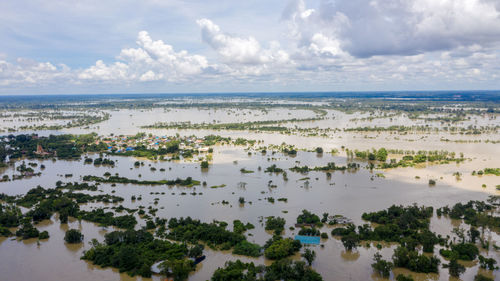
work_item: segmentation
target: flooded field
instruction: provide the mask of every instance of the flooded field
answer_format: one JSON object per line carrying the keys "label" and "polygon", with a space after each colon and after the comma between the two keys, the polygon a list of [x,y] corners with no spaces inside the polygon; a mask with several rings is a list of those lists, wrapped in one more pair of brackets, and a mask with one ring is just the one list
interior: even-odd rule
{"label": "flooded field", "polygon": [[[79,208],[88,211],[103,207],[109,209],[120,206],[130,209],[156,208],[155,217],[170,219],[190,216],[203,222],[222,221],[229,223],[228,229],[233,229],[234,219],[256,226],[245,232],[246,240],[263,246],[273,236],[273,232],[265,229],[265,217],[283,217],[286,221],[282,237],[295,237],[301,228],[295,226],[297,217],[304,209],[316,214],[343,215],[357,225],[369,223],[360,217],[365,213],[386,209],[392,205],[408,206],[414,204],[438,208],[472,200],[486,201],[489,196],[499,196],[500,176],[488,174],[476,175],[475,171],[500,167],[500,133],[494,129],[478,134],[460,134],[441,129],[452,126],[466,129],[471,126],[497,128],[500,124],[497,114],[477,114],[453,123],[434,120],[437,115],[425,115],[429,120],[408,117],[406,113],[367,112],[359,111],[348,113],[333,109],[323,109],[326,113],[304,108],[186,108],[168,107],[166,108],[101,110],[110,117],[98,123],[52,130],[20,130],[12,134],[37,133],[40,137],[52,134],[86,134],[94,132],[104,140],[142,132],[156,136],[202,137],[211,135],[259,141],[254,144],[217,143],[211,146],[212,151],[165,161],[143,157],[121,156],[111,153],[85,152],[77,159],[35,158],[21,157],[0,169],[1,175],[13,179],[22,163],[31,163],[35,174],[16,180],[0,182],[0,192],[10,196],[23,196],[34,187],[54,188],[58,182],[84,182],[83,178],[88,175],[102,177],[106,173],[132,179],[157,181],[191,177],[202,184],[190,186],[172,186],[101,182],[96,191],[86,190],[80,192],[92,195],[107,194],[122,197],[125,201],[117,203],[84,203]],[[102,268],[79,258],[93,246],[88,243],[94,238],[103,242],[104,235],[116,229],[72,217],[67,224],[61,224],[57,213],[35,225],[40,231],[48,231],[50,238],[21,240],[12,237],[0,237],[0,280],[151,280],[147,278],[120,273],[115,267]],[[355,250],[345,250],[342,240],[329,234],[337,225],[326,224],[318,229],[329,236],[318,245],[308,245],[290,257],[299,261],[305,248],[314,250],[317,256],[311,266],[326,280],[387,280],[372,270],[373,256],[378,252],[388,261],[399,244],[394,242],[362,241]],[[374,161],[349,157],[349,151],[380,149],[411,151],[445,151],[463,154],[464,160],[439,163],[420,163],[415,165],[385,169],[369,167]],[[500,271],[480,268],[478,261],[459,261],[466,268],[460,279],[450,276],[448,269],[441,267],[449,261],[438,252],[444,246],[436,245],[433,253],[441,262],[438,273],[417,273],[396,266],[388,279],[394,279],[399,274],[412,275],[415,280],[473,280],[478,273],[500,281]],[[291,133],[255,130],[151,128],[146,127],[160,122],[171,123],[182,122],[215,124],[255,122],[279,120],[281,126],[297,129],[306,128],[307,132],[298,130]],[[209,280],[216,269],[223,266],[228,259],[270,265],[272,261],[264,257],[248,257],[234,254],[229,250],[204,248],[205,259],[189,275],[189,280]],[[443,236],[458,237],[451,231],[456,227],[470,230],[465,221],[438,215],[434,212],[430,221],[430,230]],[[412,131],[344,131],[347,127],[429,126],[438,129],[432,132]],[[296,172],[289,169],[295,166],[320,167],[332,162],[339,166],[357,163],[360,168],[331,171],[313,170],[306,172]],[[0,122],[1,128],[19,128],[32,122],[26,118],[4,117]],[[70,244],[64,242],[65,231],[78,228],[84,236],[84,243]],[[490,228],[483,236],[492,245],[500,245],[499,228]],[[478,245],[481,255],[500,261],[500,250],[490,247],[486,250]],[[101,157],[112,160],[114,165],[93,165],[87,163]],[[285,153],[273,146],[292,145],[298,150],[296,154]],[[137,223],[135,230],[147,225],[144,217],[134,212]],[[272,165],[282,168],[288,175],[264,171]],[[401,159],[403,154],[389,153],[387,159]],[[318,118],[312,121],[285,122],[294,119]],[[323,106],[328,101],[314,101],[311,106]],[[200,168],[200,162],[206,159],[209,163],[208,168]],[[325,135],[311,133],[322,129],[329,129]],[[152,280],[165,280],[163,276],[153,275]],[[59,124],[63,121],[51,121],[47,124]],[[275,105],[287,103],[276,99]],[[320,146],[324,152],[313,151]]]}

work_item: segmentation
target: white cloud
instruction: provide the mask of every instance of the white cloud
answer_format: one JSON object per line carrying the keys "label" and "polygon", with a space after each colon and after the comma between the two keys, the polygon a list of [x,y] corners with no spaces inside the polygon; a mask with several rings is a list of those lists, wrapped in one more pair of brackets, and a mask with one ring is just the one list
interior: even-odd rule
{"label": "white cloud", "polygon": [[500,43],[500,18],[499,1],[487,0],[409,0],[405,1],[389,0],[365,0],[333,1],[321,0],[319,6],[313,9],[306,7],[303,0],[293,2],[286,10],[283,16],[290,26],[290,35],[298,40],[298,47],[309,46],[313,54],[318,54],[314,46],[319,34],[327,40],[334,42],[341,49],[354,56],[362,58],[378,55],[410,55],[441,50],[448,50],[462,46],[487,46]]}
{"label": "white cloud", "polygon": [[166,44],[161,40],[154,41],[146,31],[141,31],[138,35],[137,44],[140,48],[133,48],[123,49],[118,57],[120,61],[107,65],[101,60],[97,61],[95,65],[82,71],[78,76],[81,79],[87,79],[108,81],[109,80],[134,81],[138,80],[142,82],[159,80],[176,81],[183,80],[193,76],[202,74],[211,67],[204,56],[196,55],[191,55],[186,51],[175,52],[174,48],[170,45]]}
{"label": "white cloud", "polygon": [[204,18],[196,21],[201,28],[202,40],[215,50],[222,58],[224,62],[230,64],[234,63],[254,65],[275,63],[284,64],[289,63],[289,57],[287,53],[279,48],[279,42],[272,42],[270,49],[263,49],[258,41],[253,36],[245,37],[240,37],[223,33],[218,26],[208,19]]}
{"label": "white cloud", "polygon": [[[498,88],[500,45],[500,1],[492,0],[369,0],[334,1],[320,0],[318,7],[309,7],[301,0],[291,2],[282,15],[282,21],[275,23],[283,27],[283,35],[260,40],[264,31],[253,32],[228,25],[227,21],[217,21],[221,27],[210,19],[193,16],[191,23],[201,31],[202,44],[184,50],[167,37],[169,41],[156,40],[146,31],[138,32],[135,47],[121,48],[115,57],[95,58],[93,65],[71,69],[65,65],[52,62],[40,62],[22,59],[9,61],[7,55],[0,55],[0,89],[17,87],[44,86],[55,88],[61,85],[94,86],[103,84],[105,89],[112,86],[122,89],[135,86],[139,89],[149,85],[157,85],[162,89],[169,89],[173,85],[202,88],[206,85],[221,85],[216,87],[241,87],[240,89],[254,89],[247,86],[260,85],[260,91],[277,84],[290,85],[307,85],[308,90],[337,88],[330,85],[356,86],[361,84],[372,85],[421,85],[445,83],[452,86],[456,83],[478,85],[485,82]],[[200,36],[190,32],[184,35],[191,42]]]}
{"label": "white cloud", "polygon": [[154,72],[150,70],[148,71],[142,75],[141,76],[139,80],[142,82],[153,81],[160,80],[164,78],[164,75],[162,74],[157,74]]}
{"label": "white cloud", "polygon": [[317,33],[312,36],[310,44],[308,47],[311,52],[316,55],[321,56],[327,56],[336,57],[334,56],[344,55],[344,53],[340,46],[340,42],[336,39],[330,38],[320,33]]}
{"label": "white cloud", "polygon": [[116,62],[110,65],[106,65],[102,60],[98,60],[95,65],[88,68],[81,72],[78,76],[79,79],[90,80],[101,80],[105,81],[110,80],[126,80],[130,79],[128,71],[129,67],[125,64],[120,62]]}
{"label": "white cloud", "polygon": [[28,86],[38,84],[44,84],[49,81],[62,81],[67,79],[71,79],[71,74],[70,70],[67,66],[63,65],[56,66],[49,62],[37,62],[32,60],[19,58],[15,63],[11,63],[4,60],[0,60],[0,86],[23,85]]}

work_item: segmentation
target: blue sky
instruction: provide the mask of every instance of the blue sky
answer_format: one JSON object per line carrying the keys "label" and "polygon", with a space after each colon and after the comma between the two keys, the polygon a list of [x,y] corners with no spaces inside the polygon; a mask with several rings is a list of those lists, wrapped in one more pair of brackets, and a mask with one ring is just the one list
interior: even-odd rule
{"label": "blue sky", "polygon": [[0,94],[23,94],[197,92],[399,90],[500,89],[500,0],[381,0],[317,1],[293,0],[242,1],[82,0],[17,0],[0,2]]}

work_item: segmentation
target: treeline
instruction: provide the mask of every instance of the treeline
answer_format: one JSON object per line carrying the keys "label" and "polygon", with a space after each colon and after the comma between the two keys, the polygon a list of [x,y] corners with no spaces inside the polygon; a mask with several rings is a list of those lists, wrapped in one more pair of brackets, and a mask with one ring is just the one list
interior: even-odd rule
{"label": "treeline", "polygon": [[332,235],[341,236],[344,246],[348,249],[352,249],[357,247],[361,241],[377,241],[396,242],[407,245],[413,249],[418,245],[422,245],[424,252],[432,253],[434,249],[434,245],[440,243],[444,243],[444,239],[429,230],[430,220],[433,214],[433,207],[424,207],[412,206],[406,207],[394,205],[387,209],[377,212],[367,213],[363,213],[362,218],[367,221],[378,224],[373,228],[367,224],[357,227],[357,231],[354,225],[350,224],[346,227],[336,228],[332,230]]}
{"label": "treeline", "polygon": [[[348,158],[357,158],[370,161],[379,161],[376,167],[383,169],[402,167],[411,167],[417,164],[424,163],[434,163],[445,164],[452,162],[460,163],[466,160],[461,152],[458,158],[454,152],[443,151],[420,151],[388,150],[384,148],[379,149],[375,149],[363,151],[353,150],[355,151],[350,150],[346,151]],[[403,154],[402,158],[398,161],[393,158],[388,162],[386,162],[389,154]]]}
{"label": "treeline", "polygon": [[246,280],[248,281],[253,280],[291,280],[314,281],[320,281],[324,279],[312,268],[307,266],[305,262],[301,261],[293,261],[289,259],[283,259],[273,263],[269,266],[255,266],[254,263],[244,263],[239,260],[235,261],[228,261],[223,268],[219,268],[216,270],[211,278],[212,281]]}
{"label": "treeline", "polygon": [[[53,119],[74,119],[65,124],[55,125],[30,125],[18,126],[17,131],[30,130],[36,131],[47,130],[59,130],[78,127],[83,127],[92,125],[100,123],[109,120],[111,114],[107,113],[105,113],[98,115],[85,115],[87,114],[72,116],[61,116]],[[16,129],[9,128],[9,131],[16,131]]]}
{"label": "treeline", "polygon": [[500,217],[490,214],[491,211],[496,209],[500,201],[500,196],[490,196],[487,202],[480,201],[476,201],[472,200],[464,204],[462,203],[458,203],[452,206],[451,208],[447,206],[437,209],[437,216],[445,215],[453,219],[462,219],[468,224],[473,226],[485,228],[486,227],[494,228],[495,227],[500,227]]}
{"label": "treeline", "polygon": [[[2,236],[9,236],[13,235],[8,228],[21,226],[15,233],[24,239],[36,237],[44,234],[38,232],[33,224],[51,218],[54,213],[58,213],[60,222],[67,223],[69,216],[98,223],[104,226],[115,226],[121,228],[132,228],[138,223],[133,215],[116,216],[111,212],[105,212],[104,209],[97,209],[90,211],[81,210],[79,204],[92,202],[111,203],[118,203],[124,200],[122,197],[106,194],[93,195],[74,192],[76,190],[95,190],[95,186],[90,186],[86,184],[71,183],[65,184],[58,182],[56,189],[45,189],[39,186],[30,190],[23,196],[9,196],[4,194],[0,194],[0,201],[4,202],[0,207],[0,232]],[[17,206],[21,206],[29,210],[23,214],[20,210]],[[65,193],[63,189],[69,189]]]}
{"label": "treeline", "polygon": [[85,158],[84,163],[87,164],[93,164],[97,166],[102,165],[113,166],[115,165],[115,161],[108,158],[105,158],[99,157],[94,159],[90,158]]}
{"label": "treeline", "polygon": [[[63,135],[51,135],[47,137],[39,137],[36,135],[27,135],[21,134],[16,136],[12,135],[4,137],[0,143],[0,160],[4,161],[8,157],[11,159],[17,159],[22,157],[35,158],[58,157],[58,158],[67,159],[80,158],[83,153],[88,152],[99,152],[103,151],[108,147],[103,143],[95,144],[97,134],[75,135],[71,135],[67,134]],[[38,145],[40,145],[44,151],[44,153],[36,154]]]}
{"label": "treeline", "polygon": [[103,267],[115,267],[121,272],[126,272],[132,276],[139,275],[143,277],[152,277],[151,265],[159,261],[163,261],[162,266],[164,274],[174,278],[174,280],[182,280],[186,279],[189,273],[196,268],[192,260],[188,259],[188,249],[186,244],[179,244],[173,243],[163,240],[155,239],[152,234],[144,230],[128,230],[126,231],[114,231],[106,234],[104,242],[100,243],[95,238],[91,242],[91,248],[85,252],[81,258]]}
{"label": "treeline", "polygon": [[476,126],[470,125],[466,127],[433,127],[426,125],[415,125],[411,126],[397,125],[390,125],[392,126],[382,127],[376,126],[372,127],[364,126],[366,127],[344,128],[343,131],[346,132],[391,132],[406,133],[410,132],[427,133],[433,133],[442,131],[447,132],[454,134],[477,135],[484,133],[493,133],[497,132],[500,126]]}
{"label": "treeline", "polygon": [[196,124],[189,121],[185,122],[180,122],[166,123],[162,122],[156,123],[152,125],[143,126],[140,128],[168,129],[194,129],[201,130],[199,129],[212,130],[247,130],[270,131],[286,131],[291,129],[287,127],[279,126],[278,125],[286,123],[305,122],[323,120],[325,115],[327,111],[319,110],[316,111],[317,117],[305,118],[297,118],[277,120],[269,120],[245,122],[229,123],[200,123]]}
{"label": "treeline", "polygon": [[337,166],[334,162],[330,162],[326,164],[328,165],[316,167],[308,167],[307,165],[303,166],[295,166],[289,169],[294,172],[305,173],[306,173],[310,171],[337,171],[354,170],[359,169],[360,165],[356,163],[352,162],[346,164],[348,165],[344,166]]}
{"label": "treeline", "polygon": [[190,187],[201,184],[200,182],[192,179],[191,177],[187,177],[186,179],[182,179],[178,178],[174,180],[143,180],[131,179],[124,177],[116,176],[102,177],[87,175],[83,177],[83,181],[91,181],[103,183],[115,183],[128,184],[128,183],[140,185],[167,185],[171,186],[176,185]]}
{"label": "treeline", "polygon": [[233,249],[233,253],[236,254],[256,257],[261,255],[261,246],[248,242],[242,233],[254,227],[250,224],[243,225],[240,221],[233,222],[234,226],[234,231],[230,231],[226,229],[228,223],[224,222],[218,222],[206,223],[199,220],[195,220],[189,217],[185,218],[171,218],[168,222],[168,229],[165,229],[163,232],[159,231],[158,234],[163,237],[178,241],[188,242],[194,244],[200,242],[204,242],[210,247],[225,250]]}
{"label": "treeline", "polygon": [[[477,201],[470,201],[466,203],[456,203],[451,209],[447,206],[437,209],[437,216],[445,215],[455,219],[463,219],[471,228],[467,231],[460,227],[454,228],[452,232],[460,239],[457,241],[449,236],[443,237],[430,231],[429,226],[433,211],[432,207],[419,207],[415,205],[407,207],[393,205],[386,210],[362,214],[363,219],[375,224],[375,228],[367,224],[357,227],[351,224],[333,229],[331,235],[340,237],[346,250],[352,250],[359,246],[362,241],[377,241],[396,242],[400,244],[393,252],[392,261],[383,260],[379,253],[375,254],[372,266],[375,271],[383,277],[389,277],[393,267],[403,267],[415,272],[430,273],[438,273],[440,260],[436,257],[424,253],[433,253],[436,243],[441,246],[439,253],[450,261],[446,264],[442,266],[448,269],[451,276],[458,277],[465,271],[465,267],[456,261],[461,260],[472,261],[479,259],[480,267],[491,270],[497,269],[497,261],[493,258],[482,256],[476,244],[478,240],[483,248],[488,250],[491,244],[484,236],[485,228],[495,228],[500,226],[500,218],[493,215],[494,211],[500,204],[500,196],[490,196],[487,202]],[[406,280],[404,275],[396,279]],[[420,253],[419,246],[421,244],[423,253]]]}
{"label": "treeline", "polygon": [[500,168],[485,168],[484,170],[474,171],[473,170],[472,175],[491,175],[500,176]]}

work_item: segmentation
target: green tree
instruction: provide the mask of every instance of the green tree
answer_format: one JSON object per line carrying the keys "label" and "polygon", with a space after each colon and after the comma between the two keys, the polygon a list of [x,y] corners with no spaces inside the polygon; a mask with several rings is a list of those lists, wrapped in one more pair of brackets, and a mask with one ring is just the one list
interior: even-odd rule
{"label": "green tree", "polygon": [[387,158],[388,154],[387,150],[384,148],[380,148],[377,152],[376,157],[378,161],[381,161],[385,162]]}
{"label": "green tree", "polygon": [[186,259],[170,259],[161,264],[163,268],[162,273],[166,275],[168,277],[172,277],[174,281],[180,281],[185,280],[189,277],[189,272],[193,270],[195,266],[194,265],[193,261]]}
{"label": "green tree", "polygon": [[465,267],[462,265],[458,263],[458,259],[455,257],[450,260],[450,262],[446,265],[444,265],[445,269],[447,267],[451,276],[456,277],[458,278],[461,274],[465,272]]}
{"label": "green tree", "polygon": [[111,262],[113,266],[119,268],[121,272],[122,271],[132,271],[136,266],[139,262],[139,256],[137,251],[134,246],[130,245],[125,245],[120,248],[119,249],[117,253],[112,257]]}
{"label": "green tree", "polygon": [[393,263],[382,259],[382,255],[381,254],[377,252],[374,256],[374,263],[371,265],[374,270],[382,276],[382,277],[387,278],[390,276],[390,273],[394,265]]}
{"label": "green tree", "polygon": [[488,258],[481,255],[479,255],[479,257],[480,267],[485,269],[494,270],[499,268],[494,265],[498,262],[496,260],[492,258]]}
{"label": "green tree", "polygon": [[198,244],[189,249],[188,256],[194,258],[195,258],[199,257],[203,255],[204,245]]}
{"label": "green tree", "polygon": [[284,218],[271,216],[266,218],[265,229],[266,230],[274,230],[276,234],[281,234],[281,233],[284,229],[284,227],[286,222]]}
{"label": "green tree", "polygon": [[316,256],[316,255],[315,251],[311,250],[312,249],[307,248],[303,254],[302,255],[302,256],[307,262],[310,267]]}
{"label": "green tree", "polygon": [[71,229],[67,231],[66,231],[64,239],[67,243],[73,243],[71,244],[77,243],[81,243],[84,237],[84,236],[79,230],[75,229]]}
{"label": "green tree", "polygon": [[342,237],[341,240],[344,246],[347,251],[350,251],[358,246],[360,240],[357,234],[353,232],[351,232],[345,236]]}
{"label": "green tree", "polygon": [[264,254],[266,258],[276,260],[284,258],[292,255],[296,252],[300,250],[301,246],[300,242],[296,240],[289,238],[283,238],[276,235],[272,238],[266,242]]}

